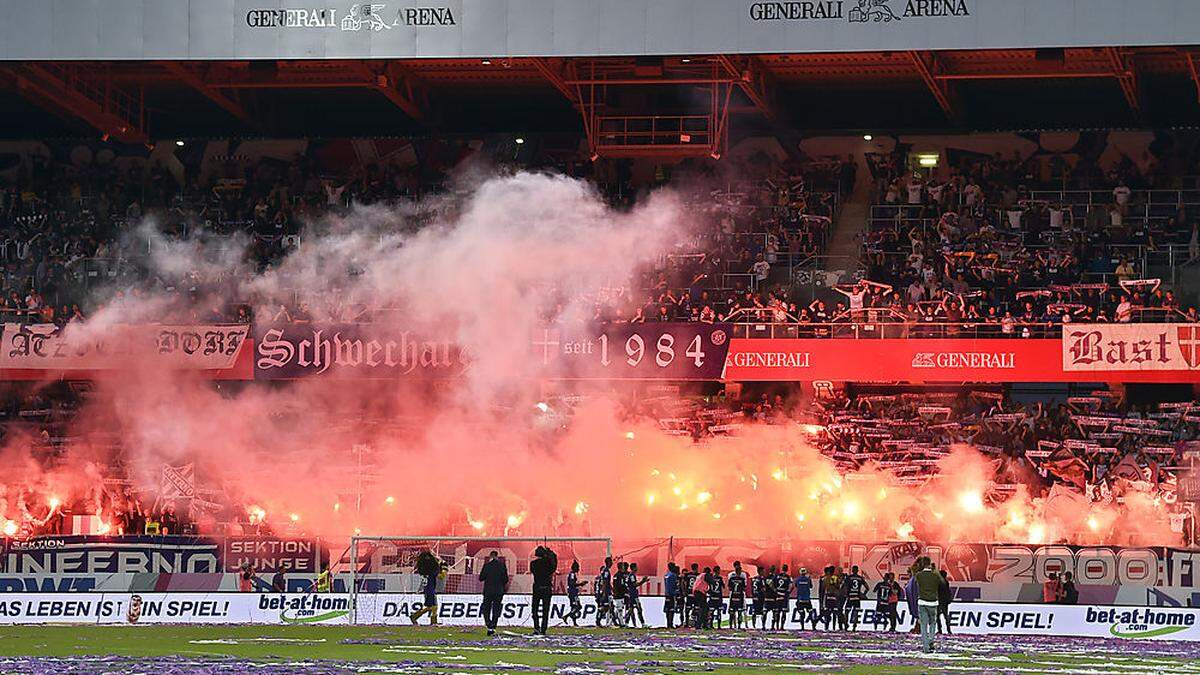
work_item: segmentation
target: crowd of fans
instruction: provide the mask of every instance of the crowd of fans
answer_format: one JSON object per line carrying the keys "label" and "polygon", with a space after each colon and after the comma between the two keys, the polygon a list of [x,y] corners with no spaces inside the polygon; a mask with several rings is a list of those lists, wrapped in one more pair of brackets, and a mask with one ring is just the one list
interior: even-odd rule
{"label": "crowd of fans", "polygon": [[1150,249],[1169,244],[1187,244],[1191,260],[1200,257],[1200,236],[1195,218],[1181,202],[1157,218],[1148,208],[1135,208],[1144,194],[1131,189],[1154,185],[1161,176],[1141,174],[1127,159],[1106,174],[1082,160],[1071,173],[1070,181],[1112,195],[1101,203],[1072,204],[1038,198],[1039,181],[1029,172],[1032,162],[998,156],[969,159],[950,167],[947,177],[937,179],[903,169],[903,154],[870,157],[877,184],[875,214],[862,243],[868,279],[885,284],[884,291],[867,294],[863,307],[888,307],[898,319],[915,322],[1000,324],[1008,334],[1020,326],[1072,322],[1197,321],[1195,302],[1185,302],[1157,278],[1151,278],[1130,255],[1140,247]]}
{"label": "crowd of fans", "polygon": [[[693,235],[623,288],[605,289],[595,296],[594,323],[669,321],[841,324],[865,322],[939,326],[937,330],[907,331],[907,337],[966,330],[982,335],[1040,334],[1055,323],[1108,321],[1197,321],[1196,305],[1144,270],[1129,248],[1187,244],[1191,259],[1200,259],[1199,223],[1182,203],[1170,213],[1137,208],[1144,189],[1163,182],[1163,168],[1141,172],[1127,160],[1105,173],[1090,161],[1051,169],[1049,178],[1034,175],[1031,161],[969,155],[933,175],[910,170],[906,151],[865,156],[875,187],[873,215],[862,240],[863,280],[823,287],[797,275],[824,255],[834,222],[859,170],[855,159],[779,160],[760,155],[748,159],[678,167],[669,179],[683,191],[697,217]],[[236,280],[215,272],[166,275],[142,264],[155,241],[134,227],[148,215],[168,234],[240,234],[249,241],[253,264],[264,270],[300,240],[302,225],[351,206],[418,197],[443,191],[454,165],[470,155],[466,145],[449,144],[412,168],[384,161],[336,171],[310,155],[290,162],[233,157],[184,161],[174,170],[163,164],[93,163],[83,168],[35,157],[0,181],[0,314],[9,320],[65,323],[88,315],[90,291],[100,285],[151,290],[184,298],[227,297]],[[271,321],[367,321],[370,308],[341,306],[335,301],[283,297],[184,302],[180,320],[245,322],[252,319],[252,307],[269,308]],[[546,166],[594,181],[621,208],[666,176],[640,186],[628,173],[575,162],[551,162]],[[1045,179],[1111,190],[1111,199],[1101,204],[1067,204],[1037,198]],[[809,332],[818,336],[845,334],[833,328]]]}
{"label": "crowd of fans", "polygon": [[1176,491],[1178,473],[1189,470],[1200,447],[1200,402],[1193,400],[1132,404],[1115,391],[1100,389],[1067,398],[1060,403],[1022,402],[995,385],[942,391],[915,390],[901,393],[848,393],[835,391],[800,404],[794,394],[766,393],[731,399],[724,392],[705,398],[660,397],[639,401],[638,412],[655,416],[664,432],[692,437],[697,442],[741,431],[746,425],[792,423],[800,419],[811,443],[846,473],[873,466],[890,473],[898,484],[922,485],[938,474],[940,463],[958,447],[972,447],[993,461],[992,488],[985,498],[1003,501],[1023,484],[1035,498],[1064,493],[1089,502],[1119,503],[1130,490],[1155,497],[1171,509],[1181,535],[1188,535]]}
{"label": "crowd of fans", "polygon": [[[365,320],[369,315],[364,308],[340,307],[334,300],[311,299],[305,307],[298,298],[232,298],[233,273],[153,270],[146,263],[157,241],[137,226],[149,219],[167,236],[240,237],[231,247],[248,241],[251,266],[264,271],[300,241],[304,227],[331,213],[344,213],[356,204],[389,203],[443,193],[454,187],[449,177],[457,165],[476,155],[466,142],[447,141],[424,151],[416,167],[386,162],[334,167],[312,155],[288,162],[232,156],[202,159],[190,149],[178,151],[179,161],[127,162],[116,160],[78,165],[34,155],[0,177],[0,313],[6,320],[64,323],[92,312],[92,291],[101,287],[179,297],[184,314],[171,319],[203,321],[248,321],[253,307],[270,309],[270,320],[295,322]],[[532,166],[563,172],[594,182],[616,208],[625,208],[652,187],[669,179],[681,185],[698,217],[695,235],[641,275],[638,283],[609,294],[602,303],[604,320],[700,320],[705,306],[723,318],[751,291],[780,276],[789,260],[810,258],[824,251],[841,194],[854,182],[854,165],[843,161],[769,162],[756,158],[745,162],[726,161],[719,172],[710,165],[686,165],[638,184],[621,165],[591,168],[588,163],[547,159]],[[438,214],[430,209],[410,216],[416,226]],[[214,308],[207,297],[230,297]]]}
{"label": "crowd of fans", "polygon": [[[1141,172],[1125,161],[1106,173],[1085,162],[1052,171],[1055,181],[1111,190],[1111,200],[1083,205],[1038,199],[1039,182],[1020,158],[974,157],[953,164],[935,179],[910,170],[905,153],[869,156],[862,170],[850,160],[746,161],[724,174],[693,165],[679,183],[698,218],[694,234],[627,287],[606,290],[596,296],[593,322],[718,321],[796,324],[796,336],[850,336],[844,327],[864,322],[896,325],[895,337],[1047,335],[1054,325],[1071,322],[1200,321],[1195,304],[1120,255],[1121,247],[1185,244],[1192,259],[1200,258],[1197,221],[1184,205],[1158,218],[1137,209],[1140,191],[1164,181],[1162,171]],[[250,241],[253,264],[264,270],[297,243],[303,224],[354,205],[417,197],[445,190],[448,172],[468,153],[454,143],[413,169],[383,162],[337,173],[311,157],[289,162],[230,158],[173,171],[161,164],[94,163],[84,168],[34,158],[0,180],[0,315],[7,321],[66,322],[87,317],[89,291],[103,283],[128,288],[116,295],[156,292],[230,301],[184,303],[191,315],[167,318],[205,322],[250,322],[251,307],[274,306],[270,320],[296,323],[363,320],[371,308],[330,303],[317,308],[288,298],[247,301],[222,292],[237,280],[191,272],[159,278],[141,260],[155,241],[134,227],[147,215],[169,234],[240,234]],[[955,443],[968,443],[1001,459],[997,484],[1058,483],[1101,500],[1124,489],[1118,480],[1139,481],[1166,491],[1185,444],[1200,435],[1200,409],[1193,404],[1162,404],[1150,410],[1131,407],[1104,395],[1080,397],[1063,406],[1021,405],[992,390],[945,395],[893,394],[826,401],[810,414],[822,429],[816,442],[847,471],[870,461],[893,471],[901,481],[924,481]],[[864,168],[872,173],[879,219],[872,219],[861,244],[866,267],[860,280],[816,291],[794,281],[792,270],[824,252],[841,205]],[[740,424],[792,419],[797,410],[779,395],[745,403],[681,403],[676,396],[641,403],[666,432],[696,438],[736,432]],[[0,434],[26,433],[35,456],[52,457],[67,439],[61,433],[80,401],[76,391],[37,390],[6,398]],[[145,505],[118,486],[103,493],[104,509],[121,517],[109,527],[143,532],[148,521],[181,532],[188,517]],[[572,163],[559,169],[594,180],[619,207],[627,206],[640,187],[619,171],[607,176]]]}
{"label": "crowd of fans", "polygon": [[1068,399],[1063,405],[1025,404],[1009,400],[999,391],[980,389],[947,393],[909,393],[845,397],[819,402],[816,411],[823,427],[817,443],[842,469],[853,470],[870,461],[890,469],[904,480],[923,481],[956,444],[969,445],[1000,460],[997,482],[1042,484],[1064,483],[1097,498],[1111,493],[1117,478],[1149,482],[1161,489],[1172,489],[1170,472],[1183,465],[1183,452],[1200,434],[1200,403],[1186,402],[1131,406],[1104,390]]}

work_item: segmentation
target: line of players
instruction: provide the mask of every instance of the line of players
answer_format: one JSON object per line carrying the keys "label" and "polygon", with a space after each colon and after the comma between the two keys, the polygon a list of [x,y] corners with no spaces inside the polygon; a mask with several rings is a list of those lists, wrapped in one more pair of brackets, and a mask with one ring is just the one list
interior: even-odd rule
{"label": "line of players", "polygon": [[[694,562],[686,572],[670,561],[663,582],[667,627],[721,628],[723,615],[728,612],[728,628],[738,629],[759,627],[764,630],[782,630],[787,624],[791,600],[794,592],[801,631],[810,623],[815,631],[819,621],[825,630],[857,630],[862,604],[870,589],[878,602],[875,621],[895,632],[898,619],[897,606],[904,592],[890,572],[872,590],[855,565],[848,575],[836,566],[828,566],[815,582],[804,567],[794,579],[785,563],[779,567],[758,565],[753,578],[745,572],[740,561],[734,561],[732,571],[726,578],[719,566],[701,568]],[[646,627],[640,601],[641,589],[650,579],[638,576],[636,563],[619,562],[613,574],[613,559],[608,558],[592,582],[597,611],[595,626]],[[577,626],[582,607],[579,596],[587,581],[578,580],[579,563],[575,561],[567,578],[566,589],[572,612],[565,618]],[[817,604],[812,603],[814,587],[817,591]],[[728,604],[724,601],[728,590]]]}

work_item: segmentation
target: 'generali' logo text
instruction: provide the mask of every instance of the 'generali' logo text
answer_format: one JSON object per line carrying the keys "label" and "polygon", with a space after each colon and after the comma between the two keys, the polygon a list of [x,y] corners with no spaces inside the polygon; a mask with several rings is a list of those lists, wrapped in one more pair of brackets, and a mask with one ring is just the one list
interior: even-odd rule
{"label": "'generali' logo text", "polygon": [[1015,369],[1015,353],[1011,352],[922,352],[914,355],[911,364],[912,368],[946,368],[969,369]]}
{"label": "'generali' logo text", "polygon": [[739,367],[770,368],[810,368],[810,352],[743,352],[733,354],[729,357],[733,365]]}

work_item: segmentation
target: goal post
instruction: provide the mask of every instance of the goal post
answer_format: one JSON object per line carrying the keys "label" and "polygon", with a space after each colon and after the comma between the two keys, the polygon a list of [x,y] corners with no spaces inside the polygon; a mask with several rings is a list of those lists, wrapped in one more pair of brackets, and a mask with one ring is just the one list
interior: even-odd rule
{"label": "goal post", "polygon": [[529,564],[538,546],[547,546],[555,551],[559,562],[556,593],[566,592],[562,586],[573,561],[579,561],[581,569],[580,579],[589,579],[596,574],[606,558],[612,556],[612,539],[604,537],[498,537],[476,536],[355,536],[351,537],[348,549],[340,562],[348,565],[348,587],[351,599],[351,623],[360,623],[360,604],[369,618],[373,598],[382,593],[421,594],[424,581],[416,570],[417,557],[424,551],[430,551],[446,567],[446,574],[438,583],[438,594],[479,594],[483,588],[477,574],[491,551],[497,551],[505,560],[511,580],[508,593],[527,594],[532,591],[532,576],[529,572]]}

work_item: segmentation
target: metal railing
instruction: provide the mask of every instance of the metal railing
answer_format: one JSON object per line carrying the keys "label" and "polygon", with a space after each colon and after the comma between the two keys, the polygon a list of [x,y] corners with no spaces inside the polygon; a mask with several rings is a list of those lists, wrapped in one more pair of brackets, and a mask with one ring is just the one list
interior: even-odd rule
{"label": "metal railing", "polygon": [[[1112,188],[1097,190],[1033,190],[1029,192],[1030,199],[1041,201],[1054,202],[1070,205],[1106,206],[1115,202]],[[1176,189],[1151,189],[1147,190],[1131,190],[1129,205],[1161,206],[1200,205],[1200,190]]]}
{"label": "metal railing", "polygon": [[598,118],[596,137],[598,147],[665,146],[678,146],[687,145],[703,148],[711,144],[714,126],[712,117],[708,115],[694,115],[692,116],[603,116]]}
{"label": "metal railing", "polygon": [[1062,324],[1017,322],[1006,325],[998,323],[973,322],[898,322],[885,320],[879,321],[861,320],[821,323],[786,323],[764,322],[734,323],[732,332],[734,337],[752,339],[808,338],[829,339],[995,339],[1000,338],[1057,339],[1061,336]]}

